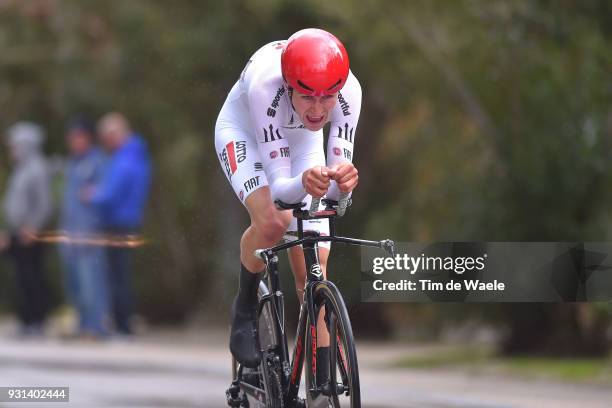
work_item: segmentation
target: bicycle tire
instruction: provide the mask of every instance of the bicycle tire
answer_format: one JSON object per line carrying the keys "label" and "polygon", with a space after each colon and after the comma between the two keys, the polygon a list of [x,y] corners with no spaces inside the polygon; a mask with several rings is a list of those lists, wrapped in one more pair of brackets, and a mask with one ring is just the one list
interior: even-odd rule
{"label": "bicycle tire", "polygon": [[[278,346],[278,341],[275,322],[270,302],[266,302],[262,308],[258,317],[259,321],[258,330],[259,334],[260,344],[262,351],[268,351],[274,349]],[[258,298],[260,299],[264,296],[268,295],[269,291],[267,285],[262,281],[259,286],[258,291]]]}
{"label": "bicycle tire", "polygon": [[313,351],[312,336],[310,332],[310,322],[308,322],[306,356],[306,376],[307,398],[308,407],[361,408],[358,365],[354,339],[348,313],[342,297],[338,289],[330,281],[325,281],[318,284],[314,289],[314,296],[315,316],[317,316],[321,307],[325,306],[325,321],[327,329],[330,334],[330,356],[329,360],[330,374],[330,385],[328,389],[328,395],[315,395],[310,391],[314,385],[314,376],[312,368]]}

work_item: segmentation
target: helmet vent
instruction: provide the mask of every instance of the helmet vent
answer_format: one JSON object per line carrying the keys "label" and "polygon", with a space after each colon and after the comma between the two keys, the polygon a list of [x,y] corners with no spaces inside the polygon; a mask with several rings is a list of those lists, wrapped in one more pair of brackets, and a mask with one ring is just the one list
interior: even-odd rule
{"label": "helmet vent", "polygon": [[342,81],[342,79],[339,79],[337,82],[328,88],[326,89],[329,91],[333,89],[339,85]]}
{"label": "helmet vent", "polygon": [[310,91],[314,92],[314,89],[304,84],[301,80],[297,80],[297,83],[302,87],[305,89],[309,90]]}

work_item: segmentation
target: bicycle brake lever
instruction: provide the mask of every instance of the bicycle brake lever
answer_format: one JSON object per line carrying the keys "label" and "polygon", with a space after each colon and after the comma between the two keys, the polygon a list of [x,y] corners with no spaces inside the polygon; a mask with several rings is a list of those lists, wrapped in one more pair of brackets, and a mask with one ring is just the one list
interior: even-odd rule
{"label": "bicycle brake lever", "polygon": [[393,257],[395,256],[394,241],[387,239],[385,240],[380,241],[381,248],[391,256]]}

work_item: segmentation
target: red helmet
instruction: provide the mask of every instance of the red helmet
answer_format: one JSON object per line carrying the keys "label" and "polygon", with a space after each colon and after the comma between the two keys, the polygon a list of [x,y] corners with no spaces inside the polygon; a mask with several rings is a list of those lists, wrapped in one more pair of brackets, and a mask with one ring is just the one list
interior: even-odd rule
{"label": "red helmet", "polygon": [[293,88],[303,94],[314,96],[328,95],[337,92],[345,85],[349,72],[349,59],[346,50],[340,41],[330,33],[320,29],[309,28],[297,32],[288,39],[281,57],[282,74],[285,81]]}

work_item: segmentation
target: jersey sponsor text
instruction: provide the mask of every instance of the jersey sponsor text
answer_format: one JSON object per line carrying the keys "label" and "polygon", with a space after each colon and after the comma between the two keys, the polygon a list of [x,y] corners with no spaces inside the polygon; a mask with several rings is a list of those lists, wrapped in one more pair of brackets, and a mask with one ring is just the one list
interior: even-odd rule
{"label": "jersey sponsor text", "polygon": [[256,176],[251,178],[244,183],[244,187],[246,191],[247,192],[248,192],[252,189],[258,186],[260,181],[260,176]]}
{"label": "jersey sponsor text", "polygon": [[338,95],[338,101],[339,103],[344,116],[348,116],[351,114],[349,110],[350,109],[350,105],[346,101],[343,96],[341,92],[339,92]]}

